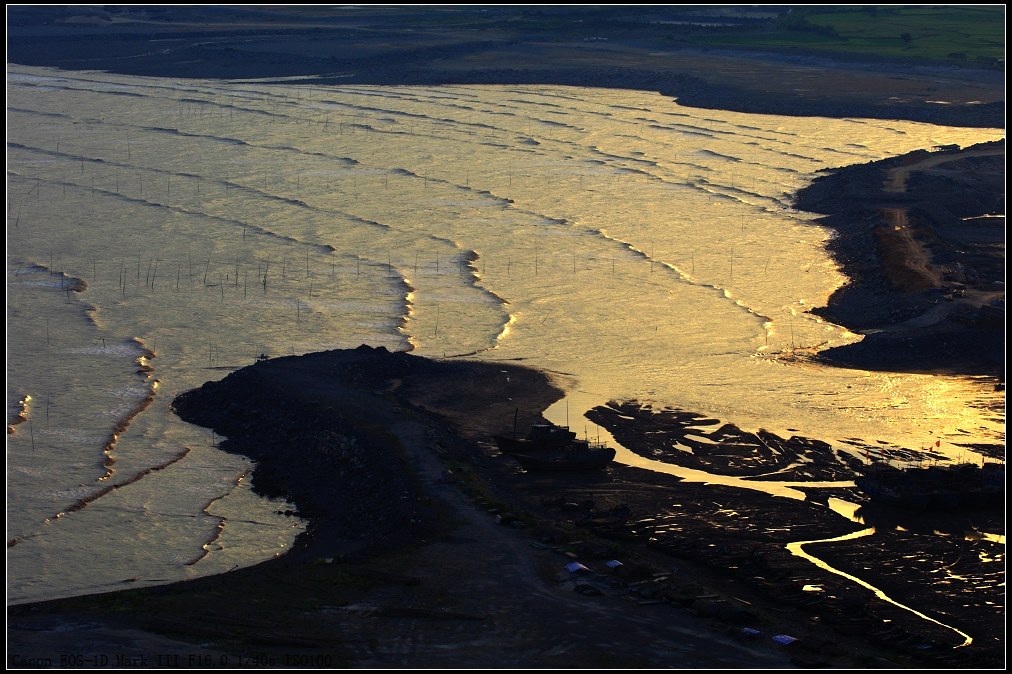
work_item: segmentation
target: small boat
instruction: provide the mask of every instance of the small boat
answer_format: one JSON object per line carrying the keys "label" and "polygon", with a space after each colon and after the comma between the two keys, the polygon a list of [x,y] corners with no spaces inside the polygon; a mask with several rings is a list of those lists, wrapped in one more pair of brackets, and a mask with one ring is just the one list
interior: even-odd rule
{"label": "small boat", "polygon": [[571,444],[555,449],[545,450],[535,453],[528,454],[515,452],[510,454],[526,471],[539,471],[569,472],[601,469],[607,466],[614,458],[616,453],[613,448],[600,444],[591,444],[585,441],[575,441]]}
{"label": "small boat", "polygon": [[566,428],[549,423],[533,424],[526,438],[509,437],[498,435],[492,436],[500,451],[508,454],[519,453],[537,453],[548,450],[555,450],[566,446],[576,441],[576,433]]}
{"label": "small boat", "polygon": [[516,415],[515,413],[513,437],[492,435],[502,454],[512,456],[526,471],[549,471],[566,472],[601,469],[612,461],[616,454],[615,450],[603,443],[577,439],[575,433],[568,428],[545,422],[532,425],[525,438],[516,438]]}

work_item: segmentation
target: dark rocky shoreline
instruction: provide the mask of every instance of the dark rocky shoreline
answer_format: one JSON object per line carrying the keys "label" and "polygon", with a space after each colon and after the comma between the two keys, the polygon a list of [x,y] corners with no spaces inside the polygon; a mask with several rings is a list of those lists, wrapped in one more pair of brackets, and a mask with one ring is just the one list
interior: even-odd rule
{"label": "dark rocky shoreline", "polygon": [[[200,388],[179,395],[171,405],[182,420],[209,428],[224,438],[217,446],[225,451],[247,456],[257,462],[251,478],[257,492],[265,497],[285,499],[297,505],[291,514],[310,521],[303,538],[332,541],[334,548],[320,552],[325,555],[353,554],[390,535],[392,529],[414,518],[418,496],[413,490],[405,471],[390,469],[400,463],[392,444],[382,442],[378,421],[367,414],[368,407],[353,408],[351,399],[347,410],[327,414],[308,396],[300,397],[272,382],[272,371],[289,359],[281,358],[270,363],[262,362],[233,372],[220,381],[210,381]],[[363,357],[355,366],[363,375],[379,376]],[[386,481],[356,478],[387,473]],[[350,353],[348,361],[353,363],[358,352]],[[304,540],[296,546],[296,551],[306,548]]]}
{"label": "dark rocky shoreline", "polygon": [[[295,514],[310,521],[294,554],[311,547],[313,556],[352,556],[366,550],[373,554],[390,540],[404,546],[427,535],[423,492],[412,477],[414,470],[399,450],[399,442],[390,429],[392,417],[400,413],[400,396],[412,395],[438,407],[438,389],[451,396],[461,392],[464,380],[493,376],[500,383],[508,376],[515,395],[534,401],[563,395],[539,372],[507,364],[496,365],[494,375],[479,363],[428,360],[403,352],[362,346],[355,350],[322,352],[296,357],[284,357],[256,363],[176,397],[171,406],[184,421],[210,428],[225,438],[218,446],[223,450],[247,456],[257,462],[252,477],[257,492],[269,498],[284,498],[298,505]],[[513,417],[501,402],[482,398],[484,407],[496,410],[502,424],[498,432],[505,432]],[[535,414],[526,410],[523,421],[534,421]],[[484,424],[490,409],[481,410]],[[302,386],[289,384],[296,379]]]}
{"label": "dark rocky shoreline", "polygon": [[[818,359],[829,364],[862,369],[990,375],[1004,381],[1004,260],[1005,222],[1003,215],[1004,140],[956,150],[920,151],[881,161],[835,169],[819,177],[795,196],[793,205],[800,210],[828,214],[816,222],[835,231],[827,247],[850,281],[832,295],[826,307],[813,309],[812,313],[866,336],[858,343],[821,352]],[[945,280],[930,287],[918,279],[906,282],[894,272],[894,259],[902,259],[906,251],[890,249],[891,243],[880,232],[891,227],[882,213],[886,209],[903,209],[909,214],[910,226]],[[946,172],[912,172],[907,190],[901,194],[883,191],[888,170],[940,155],[953,159]],[[905,323],[965,295],[969,290],[1001,296],[986,307],[952,306],[945,317],[931,324]],[[994,151],[993,156],[974,156],[978,153]]]}

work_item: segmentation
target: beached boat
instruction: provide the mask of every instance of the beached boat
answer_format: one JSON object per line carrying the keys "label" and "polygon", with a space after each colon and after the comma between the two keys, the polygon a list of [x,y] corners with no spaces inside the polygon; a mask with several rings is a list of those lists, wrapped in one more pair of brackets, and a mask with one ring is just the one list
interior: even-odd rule
{"label": "beached boat", "polygon": [[577,441],[575,432],[567,428],[548,423],[533,424],[525,438],[510,437],[498,435],[492,436],[500,451],[507,454],[520,453],[538,453],[549,450],[556,450]]}
{"label": "beached boat", "polygon": [[981,466],[971,464],[902,468],[876,463],[868,467],[863,474],[855,478],[855,485],[871,498],[873,502],[910,509],[984,507],[1002,506],[1004,501],[1004,463],[985,463]]}
{"label": "beached boat", "polygon": [[616,451],[603,443],[577,439],[575,433],[568,428],[549,423],[533,424],[525,438],[516,438],[516,418],[515,416],[513,437],[492,435],[502,454],[512,456],[527,471],[550,471],[567,472],[599,469],[609,464],[615,457]]}
{"label": "beached boat", "polygon": [[545,450],[530,454],[515,452],[510,454],[525,470],[541,472],[549,471],[560,472],[570,472],[596,470],[606,467],[614,458],[616,453],[614,449],[602,444],[592,444],[586,441],[575,441],[570,444],[560,448]]}

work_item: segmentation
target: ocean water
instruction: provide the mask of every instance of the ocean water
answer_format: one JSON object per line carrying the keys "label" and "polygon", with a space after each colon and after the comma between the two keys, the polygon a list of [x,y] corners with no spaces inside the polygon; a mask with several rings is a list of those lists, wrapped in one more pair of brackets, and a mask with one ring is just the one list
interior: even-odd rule
{"label": "ocean water", "polygon": [[789,196],[822,171],[945,144],[967,145],[1004,137],[1003,129],[962,129],[899,121],[797,118],[690,109],[656,93],[551,86],[313,87],[272,83],[174,80],[8,66],[7,362],[7,589],[9,604],[166,582],[252,564],[284,552],[305,524],[281,513],[291,505],[259,498],[249,489],[249,461],[218,451],[214,434],[176,419],[168,405],[176,395],[252,362],[258,354],[283,355],[370,344],[427,356],[517,361],[553,372],[570,394],[549,415],[580,430],[582,411],[614,398],[689,409],[750,429],[916,449],[935,443],[954,458],[973,458],[965,443],[1005,441],[1002,397],[982,378],[835,370],[794,357],[861,338],[809,314],[846,280],[824,249],[830,233],[789,207]]}

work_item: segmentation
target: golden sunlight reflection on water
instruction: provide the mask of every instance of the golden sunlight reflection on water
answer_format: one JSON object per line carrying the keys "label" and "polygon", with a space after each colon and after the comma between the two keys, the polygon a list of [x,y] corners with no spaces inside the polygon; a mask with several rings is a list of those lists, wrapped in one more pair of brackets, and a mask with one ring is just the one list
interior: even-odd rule
{"label": "golden sunlight reflection on water", "polygon": [[[1004,414],[994,412],[996,394],[975,379],[828,369],[787,357],[860,338],[811,314],[845,280],[824,249],[829,234],[790,207],[789,196],[821,170],[949,143],[966,144],[1002,137],[1004,132],[871,120],[818,120],[691,110],[655,93],[558,87],[318,87],[310,95],[296,86],[142,78],[19,67],[8,71],[8,409],[32,395],[32,420],[8,438],[9,564],[14,599],[59,596],[138,576],[153,582],[219,571],[266,557],[298,532],[281,505],[236,493],[235,482],[249,466],[218,451],[205,431],[184,425],[168,411],[167,400],[257,358],[371,344],[430,356],[512,360],[566,375],[575,420],[590,405],[613,399],[635,399],[692,410],[749,428],[803,434],[834,443],[850,438],[908,447],[941,439],[943,452],[968,451],[951,443],[1004,441]],[[194,447],[186,457],[47,527],[40,523],[65,507],[71,490],[94,493],[103,440],[157,378],[156,401],[130,422],[113,447],[116,474],[126,479]],[[147,548],[102,560],[100,578],[51,560],[90,554],[97,531],[115,549]],[[230,513],[211,553],[183,569],[216,530],[222,510]],[[72,278],[88,283],[82,293],[71,290]]]}

